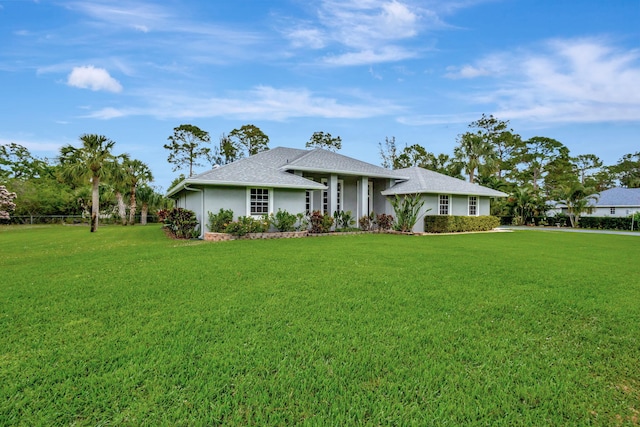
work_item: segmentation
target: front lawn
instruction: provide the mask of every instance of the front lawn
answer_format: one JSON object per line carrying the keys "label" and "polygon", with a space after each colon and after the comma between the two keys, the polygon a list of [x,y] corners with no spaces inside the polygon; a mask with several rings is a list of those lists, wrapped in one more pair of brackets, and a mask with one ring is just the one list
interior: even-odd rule
{"label": "front lawn", "polygon": [[640,413],[640,250],[638,237],[528,231],[438,236],[360,235],[215,243],[168,240],[157,225],[142,227],[103,227],[93,234],[85,227],[0,227],[0,425],[405,425],[528,425],[638,425]]}

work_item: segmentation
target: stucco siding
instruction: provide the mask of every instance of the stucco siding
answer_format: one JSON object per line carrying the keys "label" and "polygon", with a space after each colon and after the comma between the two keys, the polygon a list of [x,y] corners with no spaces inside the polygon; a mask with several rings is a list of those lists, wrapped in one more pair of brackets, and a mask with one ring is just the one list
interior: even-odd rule
{"label": "stucco siding", "polygon": [[247,215],[246,208],[246,189],[242,187],[211,187],[206,188],[205,197],[205,209],[204,213],[207,217],[205,223],[208,219],[208,212],[217,213],[222,209],[231,209],[234,215],[234,219],[237,219],[238,217]]}
{"label": "stucco siding", "polygon": [[450,197],[450,214],[456,216],[468,216],[468,196],[462,196],[454,195]]}
{"label": "stucco siding", "polygon": [[489,215],[490,215],[490,198],[484,197],[479,197],[478,200],[478,215],[484,216]]}
{"label": "stucco siding", "polygon": [[274,189],[274,203],[273,205],[274,213],[278,211],[279,209],[284,210],[291,214],[305,213],[305,190]]}

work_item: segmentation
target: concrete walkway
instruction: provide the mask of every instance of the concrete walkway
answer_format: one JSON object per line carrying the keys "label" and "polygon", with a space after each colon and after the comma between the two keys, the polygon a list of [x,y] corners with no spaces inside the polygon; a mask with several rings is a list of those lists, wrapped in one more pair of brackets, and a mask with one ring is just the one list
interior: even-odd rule
{"label": "concrete walkway", "polygon": [[624,235],[629,236],[640,237],[640,232],[634,230],[633,232],[629,231],[611,230],[605,230],[585,229],[565,227],[557,227],[523,226],[499,226],[498,229],[511,230],[543,231],[552,232],[574,232],[581,233],[604,234]]}

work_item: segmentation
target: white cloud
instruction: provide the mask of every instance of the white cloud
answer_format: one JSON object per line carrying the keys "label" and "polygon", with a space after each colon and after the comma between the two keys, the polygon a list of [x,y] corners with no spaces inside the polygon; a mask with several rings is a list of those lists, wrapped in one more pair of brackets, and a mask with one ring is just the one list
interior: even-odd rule
{"label": "white cloud", "polygon": [[548,122],[579,122],[640,121],[640,50],[623,51],[599,39],[574,39],[570,40],[553,40],[546,43],[541,50],[535,52],[527,51],[496,55],[481,59],[475,63],[451,68],[446,76],[456,78],[475,78],[481,76],[496,77],[494,85],[488,84],[486,90],[473,92],[469,96],[477,103],[494,104],[496,108],[495,114],[506,119],[517,118]]}
{"label": "white cloud", "polygon": [[325,0],[320,2],[316,14],[314,24],[307,21],[294,25],[292,29],[284,31],[285,36],[289,39],[293,47],[300,48],[323,49],[338,45],[344,47],[340,53],[330,53],[323,56],[322,61],[330,65],[347,66],[397,61],[418,56],[417,52],[400,45],[401,42],[409,41],[416,37],[426,21],[437,21],[436,15],[412,6],[407,1],[391,0]]}
{"label": "white cloud", "polygon": [[342,102],[334,98],[319,96],[306,89],[279,89],[268,86],[258,86],[248,91],[237,93],[231,97],[195,97],[177,93],[151,91],[145,97],[151,101],[147,107],[107,108],[93,112],[83,117],[89,118],[108,119],[126,116],[151,116],[161,118],[189,118],[220,117],[282,121],[298,117],[335,118],[357,119],[387,115],[400,111],[401,107],[380,99],[373,100],[361,95],[352,96],[353,102]]}
{"label": "white cloud", "polygon": [[97,91],[103,90],[117,93],[122,91],[122,85],[115,79],[109,75],[108,71],[102,68],[97,68],[93,66],[82,66],[78,67],[74,67],[67,79],[67,84],[70,86]]}

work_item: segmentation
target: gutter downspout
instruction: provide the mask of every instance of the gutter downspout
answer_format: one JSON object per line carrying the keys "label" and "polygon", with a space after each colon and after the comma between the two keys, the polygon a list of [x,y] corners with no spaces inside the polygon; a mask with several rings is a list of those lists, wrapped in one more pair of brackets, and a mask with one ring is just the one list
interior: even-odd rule
{"label": "gutter downspout", "polygon": [[204,238],[204,193],[203,189],[192,188],[188,187],[189,186],[185,184],[184,189],[188,191],[193,191],[202,193],[201,204],[201,222],[200,226],[201,230],[199,238],[202,239]]}

